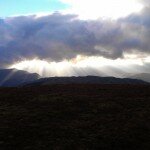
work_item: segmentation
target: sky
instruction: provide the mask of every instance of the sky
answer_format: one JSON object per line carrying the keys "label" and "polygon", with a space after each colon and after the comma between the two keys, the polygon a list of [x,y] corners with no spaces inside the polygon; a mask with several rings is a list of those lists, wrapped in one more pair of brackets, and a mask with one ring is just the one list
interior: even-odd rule
{"label": "sky", "polygon": [[29,14],[44,13],[52,12],[61,10],[65,9],[69,7],[69,5],[60,1],[56,0],[1,0],[0,3],[0,16],[3,17],[7,17],[23,15]]}
{"label": "sky", "polygon": [[73,0],[12,0],[6,0],[4,1],[0,1],[0,68],[13,68],[25,70],[31,72],[36,72],[43,76],[77,76],[84,75],[123,76],[124,74],[135,73],[150,73],[150,1],[148,0],[79,0],[81,1]]}

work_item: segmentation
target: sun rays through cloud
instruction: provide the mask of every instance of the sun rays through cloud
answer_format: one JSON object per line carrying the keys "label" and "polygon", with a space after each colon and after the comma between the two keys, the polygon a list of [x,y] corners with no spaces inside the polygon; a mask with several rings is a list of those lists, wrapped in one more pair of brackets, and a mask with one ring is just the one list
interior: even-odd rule
{"label": "sun rays through cloud", "polygon": [[145,57],[140,59],[135,55],[129,55],[125,54],[125,59],[117,59],[115,60],[107,59],[103,57],[86,57],[79,55],[75,58],[70,60],[66,60],[59,62],[49,62],[45,60],[41,60],[36,58],[32,60],[25,60],[14,64],[9,67],[21,70],[25,70],[32,73],[36,72],[42,76],[44,77],[63,76],[78,76],[83,75],[81,76],[91,75],[110,76],[122,77],[124,74],[129,73],[135,72],[140,73],[139,71],[139,67],[143,67],[145,63],[150,63],[150,57]]}

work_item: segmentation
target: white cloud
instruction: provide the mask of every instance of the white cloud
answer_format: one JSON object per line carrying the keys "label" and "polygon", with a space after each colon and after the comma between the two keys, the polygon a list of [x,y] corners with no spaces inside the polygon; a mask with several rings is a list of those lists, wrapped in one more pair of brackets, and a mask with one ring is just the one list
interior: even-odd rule
{"label": "white cloud", "polygon": [[100,17],[103,18],[107,18],[116,19],[120,17],[124,17],[134,12],[136,12],[140,11],[143,7],[142,3],[141,3],[137,0],[77,0],[59,0],[62,2],[69,4],[71,8],[65,12],[69,13],[73,13],[78,14],[81,19],[96,19]]}

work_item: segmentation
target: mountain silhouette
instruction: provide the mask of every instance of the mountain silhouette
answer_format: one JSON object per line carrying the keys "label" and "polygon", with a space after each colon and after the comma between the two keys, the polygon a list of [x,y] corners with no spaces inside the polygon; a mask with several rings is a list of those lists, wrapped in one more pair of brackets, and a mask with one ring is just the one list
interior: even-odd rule
{"label": "mountain silhouette", "polygon": [[86,76],[84,77],[57,77],[43,78],[39,79],[28,84],[25,85],[28,86],[33,86],[42,85],[59,84],[147,84],[147,82],[141,80],[135,79],[125,78],[121,79],[123,78],[107,77],[90,76]]}
{"label": "mountain silhouette", "polygon": [[141,74],[137,74],[128,76],[130,78],[134,79],[138,79],[148,82],[150,82],[150,74],[148,73],[139,73]]}
{"label": "mountain silhouette", "polygon": [[41,77],[38,74],[34,73],[29,73],[25,71],[13,69],[0,69],[0,86],[6,87],[10,87],[17,86],[24,83],[28,83],[35,80],[39,79]]}

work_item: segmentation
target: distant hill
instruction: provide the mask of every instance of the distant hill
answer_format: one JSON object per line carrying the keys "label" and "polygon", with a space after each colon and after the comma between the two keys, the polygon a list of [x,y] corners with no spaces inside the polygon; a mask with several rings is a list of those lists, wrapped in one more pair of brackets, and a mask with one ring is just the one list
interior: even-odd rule
{"label": "distant hill", "polygon": [[36,80],[39,79],[40,76],[38,74],[34,73],[29,73],[25,71],[13,69],[0,69],[0,86],[8,87],[17,86],[24,83],[28,83]]}
{"label": "distant hill", "polygon": [[130,78],[134,79],[138,79],[148,82],[150,82],[150,74],[148,73],[140,73],[142,74],[138,74],[127,76]]}
{"label": "distant hill", "polygon": [[31,83],[26,85],[27,86],[45,85],[56,84],[147,84],[147,82],[141,80],[126,78],[121,79],[123,78],[108,77],[104,77],[90,76],[86,76],[84,77],[54,77],[46,78],[42,78]]}

